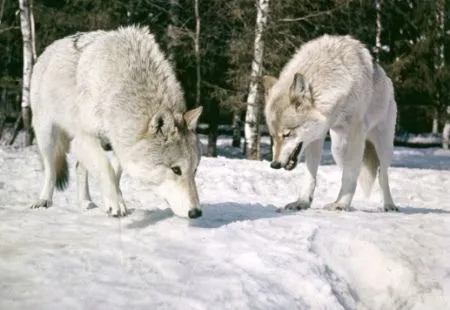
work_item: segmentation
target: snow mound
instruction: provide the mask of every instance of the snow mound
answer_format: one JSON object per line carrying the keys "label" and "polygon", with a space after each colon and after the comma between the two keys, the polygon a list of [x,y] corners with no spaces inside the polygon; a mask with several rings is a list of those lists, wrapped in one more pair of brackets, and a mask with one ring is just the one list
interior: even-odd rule
{"label": "snow mound", "polygon": [[[321,210],[324,204],[335,199],[339,189],[340,171],[329,159],[327,149],[318,174],[318,183],[312,208],[303,212],[278,214],[275,209],[295,199],[302,183],[304,163],[292,172],[271,170],[268,161],[257,162],[237,159],[217,158],[202,158],[198,173],[198,188],[204,211],[204,217],[191,221],[174,217],[165,204],[146,187],[124,175],[121,192],[133,214],[123,219],[108,218],[100,207],[81,211],[76,204],[74,162],[70,157],[71,184],[66,192],[55,192],[54,206],[48,209],[32,210],[28,207],[38,195],[43,177],[35,147],[20,149],[1,147],[0,155],[0,309],[316,309],[447,309],[450,302],[450,202],[448,193],[450,186],[449,156],[434,155],[431,150],[396,149],[394,167],[390,169],[392,192],[401,213],[385,213],[380,211],[382,201],[379,187],[375,186],[370,199],[364,199],[359,187],[352,205],[356,211],[343,213]],[[93,179],[91,191],[96,202],[100,202],[98,183]]]}

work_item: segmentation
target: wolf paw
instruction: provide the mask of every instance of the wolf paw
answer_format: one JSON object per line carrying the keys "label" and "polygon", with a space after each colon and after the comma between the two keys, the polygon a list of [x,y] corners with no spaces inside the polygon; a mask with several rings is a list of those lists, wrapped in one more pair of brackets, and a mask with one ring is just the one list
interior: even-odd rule
{"label": "wolf paw", "polygon": [[44,199],[40,199],[30,206],[30,208],[34,209],[41,208],[46,208],[51,207],[52,203],[52,201]]}
{"label": "wolf paw", "polygon": [[392,204],[387,204],[389,205],[384,205],[384,210],[385,212],[389,212],[394,211],[392,212],[397,212],[399,211],[398,207]]}
{"label": "wolf paw", "polygon": [[123,217],[127,215],[128,213],[125,203],[122,201],[121,201],[116,204],[115,203],[115,207],[109,207],[107,212],[108,214],[109,215],[113,217]]}
{"label": "wolf paw", "polygon": [[80,204],[80,208],[83,210],[87,210],[97,208],[97,205],[95,203],[90,200],[84,200],[79,203]]}
{"label": "wolf paw", "polygon": [[311,202],[303,200],[297,200],[286,205],[284,209],[287,210],[294,211],[305,210],[310,208],[311,204]]}
{"label": "wolf paw", "polygon": [[324,207],[325,210],[334,211],[351,211],[351,208],[349,206],[337,203],[338,202],[335,202],[327,204]]}

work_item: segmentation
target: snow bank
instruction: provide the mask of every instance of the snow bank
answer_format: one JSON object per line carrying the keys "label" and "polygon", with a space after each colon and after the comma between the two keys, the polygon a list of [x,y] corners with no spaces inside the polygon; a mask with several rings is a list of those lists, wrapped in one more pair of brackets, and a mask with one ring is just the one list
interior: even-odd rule
{"label": "snow bank", "polygon": [[[198,173],[198,185],[205,216],[193,221],[177,218],[145,186],[123,175],[122,190],[128,207],[134,211],[129,217],[120,220],[107,217],[101,208],[80,211],[76,204],[74,163],[71,158],[71,185],[65,193],[55,192],[54,207],[44,210],[32,210],[27,207],[37,197],[42,180],[41,170],[35,146],[23,150],[1,147],[0,155],[0,309],[317,309],[447,309],[450,302],[450,170],[450,157],[445,154],[434,155],[432,150],[395,149],[395,167],[390,170],[392,193],[401,213],[381,213],[381,193],[376,185],[370,199],[364,199],[359,188],[353,203],[354,212],[340,213],[321,210],[322,206],[336,197],[339,188],[340,170],[331,162],[328,147],[318,174],[318,184],[312,209],[296,213],[276,213],[274,209],[294,199],[302,183],[304,163],[292,172],[271,170],[267,161],[253,162],[238,159],[202,158]],[[94,180],[92,184],[93,200],[100,202],[98,183]],[[221,141],[220,153],[229,152],[228,141]]]}

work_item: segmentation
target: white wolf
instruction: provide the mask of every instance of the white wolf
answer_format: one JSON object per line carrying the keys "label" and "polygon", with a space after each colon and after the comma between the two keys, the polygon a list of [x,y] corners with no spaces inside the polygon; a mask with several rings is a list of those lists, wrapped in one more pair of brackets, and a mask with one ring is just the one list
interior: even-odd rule
{"label": "white wolf", "polygon": [[[141,180],[154,188],[168,202],[175,214],[183,217],[196,218],[202,215],[195,180],[195,175],[200,159],[199,142],[194,131],[203,107],[187,111],[182,90],[173,70],[161,51],[153,36],[146,27],[129,26],[112,31],[96,31],[76,34],[56,41],[46,48],[35,64],[31,84],[31,104],[33,115],[32,123],[43,162],[45,178],[39,200],[31,207],[47,207],[51,205],[54,188],[65,189],[68,179],[68,170],[66,158],[70,143],[77,160],[78,199],[82,206],[92,205],[88,187],[88,173],[99,179],[105,208],[114,216],[125,216],[127,211],[119,185],[122,168],[133,177]],[[103,148],[106,144],[111,146],[118,166],[115,172]]]}
{"label": "white wolf", "polygon": [[349,36],[339,36],[323,35],[303,45],[281,71],[278,80],[265,76],[263,85],[269,89],[265,112],[266,121],[274,141],[271,168],[291,170],[296,166],[298,157],[305,153],[307,178],[297,201],[287,204],[285,208],[292,210],[306,209],[310,207],[316,183],[316,175],[326,134],[329,130],[332,142],[332,153],[336,162],[343,170],[340,190],[335,202],[326,205],[326,209],[345,210],[349,208],[355,192],[358,180],[364,192],[368,197],[379,167],[379,183],[383,193],[385,211],[397,210],[392,199],[387,172],[393,156],[393,142],[397,111],[392,83],[383,70],[373,59],[370,53],[361,42]]}

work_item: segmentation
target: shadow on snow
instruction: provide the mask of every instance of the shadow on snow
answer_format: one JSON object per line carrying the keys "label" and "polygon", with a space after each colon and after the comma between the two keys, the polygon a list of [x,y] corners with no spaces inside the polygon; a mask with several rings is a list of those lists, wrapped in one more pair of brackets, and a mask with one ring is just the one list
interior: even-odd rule
{"label": "shadow on snow", "polygon": [[[276,213],[276,207],[272,205],[252,204],[229,202],[223,202],[225,203],[209,204],[202,204],[203,216],[194,220],[189,220],[189,225],[193,227],[206,228],[216,228],[230,224],[235,222],[250,221],[280,217],[289,213]],[[143,210],[139,218],[128,224],[126,227],[133,229],[141,229],[150,226],[174,216],[173,212],[169,209],[163,210]]]}

